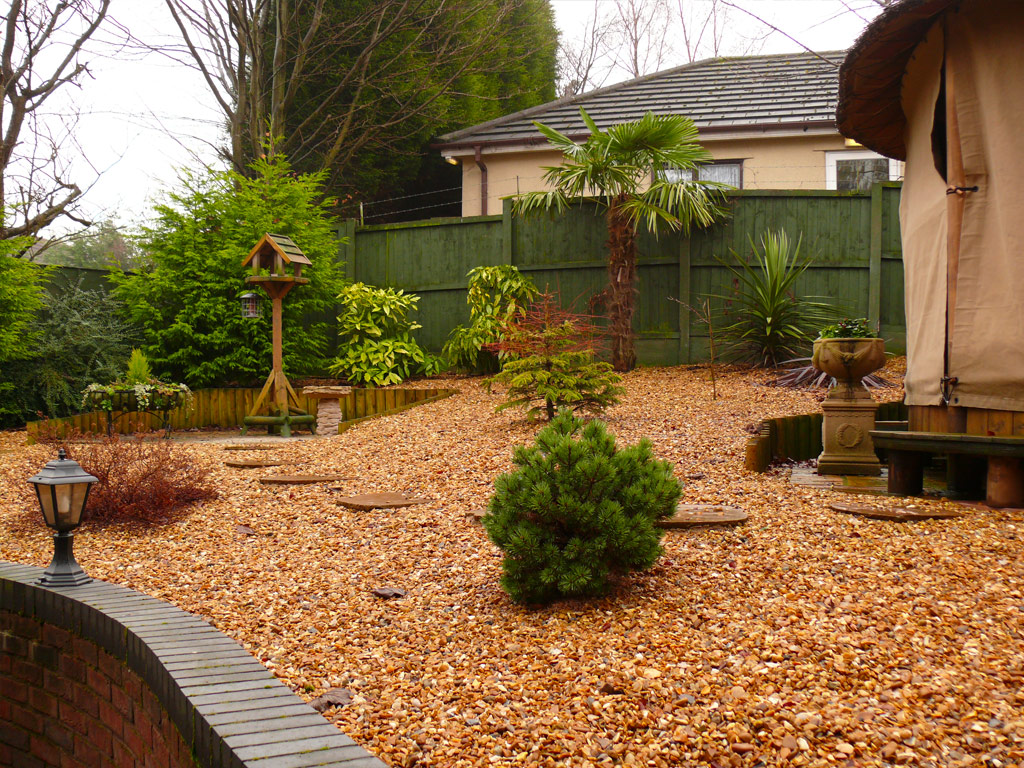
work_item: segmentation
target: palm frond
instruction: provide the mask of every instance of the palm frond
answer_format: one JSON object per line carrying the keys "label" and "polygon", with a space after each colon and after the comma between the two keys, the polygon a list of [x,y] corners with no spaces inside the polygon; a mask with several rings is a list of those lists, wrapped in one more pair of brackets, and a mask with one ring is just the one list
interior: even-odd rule
{"label": "palm frond", "polygon": [[560,189],[528,192],[512,197],[513,212],[524,215],[532,212],[543,211],[554,211],[561,214],[568,210],[569,200]]}

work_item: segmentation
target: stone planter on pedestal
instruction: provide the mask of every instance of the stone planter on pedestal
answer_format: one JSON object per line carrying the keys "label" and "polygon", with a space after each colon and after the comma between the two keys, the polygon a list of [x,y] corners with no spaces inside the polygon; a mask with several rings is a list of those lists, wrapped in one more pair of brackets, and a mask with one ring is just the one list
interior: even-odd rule
{"label": "stone planter on pedestal", "polygon": [[818,458],[818,474],[879,475],[881,469],[869,433],[874,428],[877,405],[861,382],[863,377],[882,367],[885,363],[884,340],[880,338],[831,338],[815,340],[812,363],[815,368],[834,377],[837,382],[823,402],[823,451]]}

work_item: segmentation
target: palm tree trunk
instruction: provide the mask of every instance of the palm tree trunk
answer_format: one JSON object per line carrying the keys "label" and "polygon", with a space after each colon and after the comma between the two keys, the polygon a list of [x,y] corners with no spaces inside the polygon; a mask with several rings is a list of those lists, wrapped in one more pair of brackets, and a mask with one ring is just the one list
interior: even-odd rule
{"label": "palm tree trunk", "polygon": [[608,233],[609,265],[608,312],[612,352],[612,365],[615,371],[630,371],[636,366],[636,356],[633,339],[632,322],[635,308],[636,246],[636,230],[621,209],[621,205],[626,199],[626,195],[620,195],[612,200],[606,215]]}

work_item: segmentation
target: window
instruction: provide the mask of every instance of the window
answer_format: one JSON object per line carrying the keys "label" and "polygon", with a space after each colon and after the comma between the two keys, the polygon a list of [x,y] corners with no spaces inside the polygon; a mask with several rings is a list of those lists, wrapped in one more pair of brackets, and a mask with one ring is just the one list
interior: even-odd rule
{"label": "window", "polygon": [[826,187],[832,190],[869,192],[873,184],[898,179],[900,175],[899,162],[884,157],[868,150],[826,152]]}
{"label": "window", "polygon": [[[702,181],[712,181],[727,184],[737,188],[742,188],[742,161],[725,161],[706,164],[699,166],[697,178]],[[664,179],[671,182],[686,180],[693,180],[693,171],[666,167],[661,174]]]}

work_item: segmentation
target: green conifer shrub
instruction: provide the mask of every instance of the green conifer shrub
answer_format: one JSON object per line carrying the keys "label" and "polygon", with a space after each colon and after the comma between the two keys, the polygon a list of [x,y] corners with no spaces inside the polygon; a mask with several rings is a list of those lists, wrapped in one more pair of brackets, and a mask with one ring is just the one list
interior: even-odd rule
{"label": "green conifer shrub", "polygon": [[607,592],[612,575],[650,568],[661,554],[661,530],[653,526],[657,519],[672,516],[682,490],[668,462],[655,459],[648,440],[620,450],[602,422],[594,420],[587,424],[566,410],[537,435],[535,445],[516,447],[513,459],[518,469],[499,477],[483,523],[491,540],[504,552],[502,586],[514,601],[522,603],[547,603],[560,598],[598,596]]}

